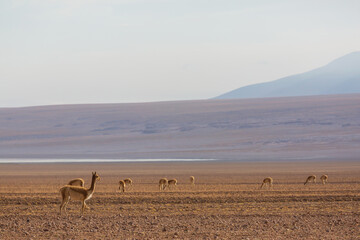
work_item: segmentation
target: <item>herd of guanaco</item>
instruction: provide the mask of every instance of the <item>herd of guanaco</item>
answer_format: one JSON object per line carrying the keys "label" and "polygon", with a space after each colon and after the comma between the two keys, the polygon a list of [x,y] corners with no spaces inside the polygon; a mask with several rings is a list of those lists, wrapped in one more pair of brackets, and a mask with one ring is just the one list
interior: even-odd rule
{"label": "herd of guanaco", "polygon": [[[81,209],[81,216],[84,212],[85,208],[90,209],[86,204],[86,201],[90,199],[94,193],[95,189],[96,182],[100,180],[100,176],[95,172],[92,173],[92,179],[90,188],[85,188],[83,179],[79,178],[74,179],[68,182],[68,184],[60,188],[62,200],[60,207],[60,215],[63,209],[66,214],[66,206],[70,200],[77,200],[82,202]],[[173,179],[161,178],[159,181],[159,191],[163,191],[167,188],[170,189],[177,185],[177,179]],[[127,178],[119,181],[119,189],[121,192],[125,192],[125,186],[132,186],[133,182],[131,178]],[[260,190],[263,186],[267,185],[270,190],[273,186],[273,179],[270,177],[266,177],[263,181],[260,187]],[[316,183],[316,175],[310,175],[306,180],[304,184],[305,185],[311,182]],[[324,185],[328,180],[328,175],[322,175],[320,179]],[[190,175],[190,184],[195,186],[195,177]]]}

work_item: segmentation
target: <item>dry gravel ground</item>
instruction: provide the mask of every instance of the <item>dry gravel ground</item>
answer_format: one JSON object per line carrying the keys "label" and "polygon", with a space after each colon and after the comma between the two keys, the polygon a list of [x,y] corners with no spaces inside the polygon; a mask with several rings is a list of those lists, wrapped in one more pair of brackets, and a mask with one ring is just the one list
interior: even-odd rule
{"label": "dry gravel ground", "polygon": [[[0,239],[229,239],[360,239],[360,160],[351,162],[308,162],[248,163],[238,162],[158,163],[86,164],[0,164]],[[101,177],[92,199],[87,202],[90,208],[81,218],[79,212],[80,206],[79,202],[70,202],[68,206],[68,215],[59,216],[60,195],[58,189],[72,178],[82,177],[88,187],[92,171],[96,170]],[[178,178],[178,187],[159,193],[157,182],[160,177]],[[315,174],[319,177],[324,173],[329,174],[329,183],[324,186],[320,183],[304,186],[303,182],[308,175]],[[117,181],[130,176],[135,184],[124,193],[117,191]],[[262,178],[270,176],[274,178],[274,190],[259,190]],[[196,186],[191,186],[188,180],[191,175],[196,176]]]}

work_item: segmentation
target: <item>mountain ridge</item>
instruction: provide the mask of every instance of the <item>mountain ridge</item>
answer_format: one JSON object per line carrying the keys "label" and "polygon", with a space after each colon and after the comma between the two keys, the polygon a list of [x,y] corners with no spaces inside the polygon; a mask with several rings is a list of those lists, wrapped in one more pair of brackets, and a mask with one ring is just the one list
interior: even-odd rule
{"label": "mountain ridge", "polygon": [[259,83],[242,87],[223,94],[214,98],[215,99],[257,98],[272,97],[310,96],[315,95],[345,94],[350,93],[360,93],[360,51],[357,51],[338,58],[323,66],[306,72],[288,76],[272,81],[263,83]]}

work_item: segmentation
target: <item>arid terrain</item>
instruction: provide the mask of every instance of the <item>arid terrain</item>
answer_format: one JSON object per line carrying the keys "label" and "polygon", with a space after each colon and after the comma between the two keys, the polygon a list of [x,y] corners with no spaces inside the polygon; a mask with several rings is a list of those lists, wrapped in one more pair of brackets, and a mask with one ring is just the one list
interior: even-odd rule
{"label": "arid terrain", "polygon": [[353,160],[360,156],[360,93],[339,95],[254,99],[183,101],[167,102],[110,104],[96,104],[44,106],[21,108],[0,108],[0,158],[88,158],[97,159],[182,158],[222,159],[247,161],[258,160],[270,160],[268,161],[309,159],[316,160]]}
{"label": "arid terrain", "polygon": [[[76,164],[0,164],[0,239],[193,239],[360,239],[360,161],[280,162],[185,162],[162,163]],[[70,202],[68,206],[68,216],[59,214],[60,197],[59,188],[73,178],[82,177],[85,181],[85,186],[90,186],[91,171],[97,171],[101,178],[92,199],[88,201],[89,210],[80,218],[80,202]],[[178,187],[159,193],[157,182],[162,177],[178,179]],[[318,178],[323,174],[329,174],[329,183],[323,186],[320,181],[304,186],[305,178],[314,173]],[[130,177],[134,180],[133,186],[127,188],[125,194],[118,191],[118,180]],[[269,176],[274,179],[273,190],[259,189],[262,179]],[[196,176],[196,185],[191,187],[189,180],[190,175]]]}

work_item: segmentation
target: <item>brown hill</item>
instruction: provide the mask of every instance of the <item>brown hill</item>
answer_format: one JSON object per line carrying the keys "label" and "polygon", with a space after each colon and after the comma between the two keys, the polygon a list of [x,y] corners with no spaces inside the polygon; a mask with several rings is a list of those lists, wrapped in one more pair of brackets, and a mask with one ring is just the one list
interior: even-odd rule
{"label": "brown hill", "polygon": [[31,107],[23,108],[0,108],[0,158],[207,158],[241,160],[341,159],[357,159],[360,154],[360,94],[256,99],[184,101],[170,102],[123,104],[98,104]]}

